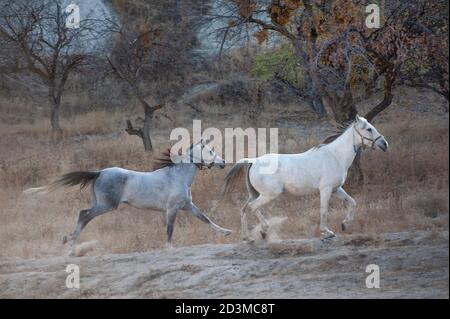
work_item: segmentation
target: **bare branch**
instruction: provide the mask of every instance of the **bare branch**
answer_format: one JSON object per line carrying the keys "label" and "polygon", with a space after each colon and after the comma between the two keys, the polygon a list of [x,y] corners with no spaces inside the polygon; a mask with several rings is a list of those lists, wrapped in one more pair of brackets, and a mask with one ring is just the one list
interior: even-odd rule
{"label": "bare branch", "polygon": [[143,138],[143,130],[140,128],[134,128],[130,120],[127,120],[126,123],[127,126],[125,130],[130,135],[135,135],[141,138]]}

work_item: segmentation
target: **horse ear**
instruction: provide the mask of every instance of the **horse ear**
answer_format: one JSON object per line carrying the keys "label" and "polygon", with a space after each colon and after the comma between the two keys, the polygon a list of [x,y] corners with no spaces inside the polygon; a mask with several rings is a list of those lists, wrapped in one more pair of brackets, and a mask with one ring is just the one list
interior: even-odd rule
{"label": "horse ear", "polygon": [[202,138],[201,140],[201,144],[204,146],[208,144],[210,142],[209,139],[205,138]]}
{"label": "horse ear", "polygon": [[361,116],[357,115],[355,117],[355,121],[358,122],[359,122],[361,118],[359,117]]}

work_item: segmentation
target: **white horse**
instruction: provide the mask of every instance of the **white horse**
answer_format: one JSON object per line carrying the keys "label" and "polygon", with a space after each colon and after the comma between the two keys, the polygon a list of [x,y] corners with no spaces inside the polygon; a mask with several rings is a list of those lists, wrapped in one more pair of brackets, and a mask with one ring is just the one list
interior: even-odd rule
{"label": "white horse", "polygon": [[72,186],[80,184],[82,188],[92,183],[92,195],[91,208],[81,210],[74,232],[70,235],[64,237],[63,244],[71,239],[71,247],[75,246],[82,230],[95,217],[116,209],[122,202],[137,208],[154,210],[166,212],[167,241],[166,246],[170,248],[175,219],[178,211],[183,210],[189,212],[214,229],[227,235],[232,231],[221,227],[210,220],[192,201],[191,186],[199,169],[210,168],[214,166],[224,169],[225,161],[219,156],[207,145],[209,141],[202,139],[199,143],[193,144],[186,153],[180,157],[177,163],[172,162],[170,151],[166,152],[157,164],[159,169],[149,172],[138,172],[116,167],[108,168],[98,171],[76,172],[68,173],[59,177],[51,183],[42,187],[27,189],[25,193],[45,192],[54,190],[62,186]]}
{"label": "white horse", "polygon": [[[354,216],[355,200],[346,193],[342,186],[346,179],[348,171],[358,151],[362,147],[368,146],[374,149],[376,147],[384,151],[388,149],[388,143],[375,127],[362,117],[356,116],[355,120],[341,133],[328,138],[320,145],[300,154],[268,154],[252,159],[245,158],[238,161],[226,176],[222,195],[226,196],[233,188],[238,178],[244,176],[244,168],[246,168],[246,183],[249,194],[249,198],[241,210],[241,235],[243,240],[251,240],[246,219],[246,208],[249,207],[251,211],[256,213],[264,230],[268,229],[268,222],[259,210],[283,193],[288,193],[301,196],[320,191],[320,228],[323,238],[330,238],[336,236],[327,226],[327,216],[330,197],[334,195],[346,203],[348,211],[342,225],[343,230],[349,226]],[[273,174],[264,173],[268,163],[273,163],[277,163],[276,170]]]}

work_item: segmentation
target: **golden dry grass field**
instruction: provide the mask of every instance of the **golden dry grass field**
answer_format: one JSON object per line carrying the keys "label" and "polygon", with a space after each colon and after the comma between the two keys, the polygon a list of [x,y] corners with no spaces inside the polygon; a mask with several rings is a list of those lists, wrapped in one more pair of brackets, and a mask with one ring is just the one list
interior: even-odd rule
{"label": "golden dry grass field", "polygon": [[[124,118],[130,115],[120,111],[96,111],[61,119],[65,134],[58,140],[52,139],[47,118],[42,114],[33,113],[25,101],[0,101],[0,257],[18,257],[29,258],[63,255],[67,249],[62,243],[62,237],[72,232],[80,210],[89,206],[89,190],[81,192],[76,188],[61,189],[46,195],[25,195],[22,190],[44,184],[52,177],[74,170],[92,170],[115,166],[144,171],[151,169],[152,156],[144,152],[140,140],[124,132]],[[431,94],[404,89],[399,91],[392,106],[375,120],[374,124],[385,136],[390,143],[390,151],[386,153],[366,149],[361,159],[366,180],[362,186],[348,190],[357,202],[356,220],[348,233],[368,236],[401,231],[427,230],[433,232],[448,231],[449,213],[449,133],[448,112],[443,109],[444,101]],[[165,240],[164,213],[140,210],[122,204],[119,209],[97,218],[87,226],[80,241],[98,240],[98,248],[89,254],[141,252],[163,247]],[[330,131],[326,123],[316,124],[306,109],[295,105],[287,106],[271,105],[266,107],[259,118],[251,123],[244,120],[242,115],[235,112],[225,112],[212,106],[204,106],[205,112],[198,116],[204,127],[214,126],[219,128],[240,126],[279,127],[280,151],[287,153],[302,152],[319,143]],[[218,197],[218,191],[229,166],[222,170],[200,171],[193,186],[194,201],[218,224],[234,230],[232,236],[225,238],[213,232],[193,217],[181,212],[178,216],[174,233],[174,243],[176,247],[198,244],[239,242],[240,217],[239,209],[245,198],[245,192],[238,192],[214,214],[210,212]],[[286,216],[289,220],[281,226],[279,236],[284,239],[310,238],[319,235],[319,210],[318,195],[305,198],[281,198],[267,208],[272,216]],[[169,136],[171,129],[177,126],[192,127],[192,117],[182,109],[172,109],[172,123],[162,116],[157,118],[152,135],[156,155],[170,145]],[[342,205],[336,201],[331,201],[330,228],[340,233],[339,226],[344,214]]]}

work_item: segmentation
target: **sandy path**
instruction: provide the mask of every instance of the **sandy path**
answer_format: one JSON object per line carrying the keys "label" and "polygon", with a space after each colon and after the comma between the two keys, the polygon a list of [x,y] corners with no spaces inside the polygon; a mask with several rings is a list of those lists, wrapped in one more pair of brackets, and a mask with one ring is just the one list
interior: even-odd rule
{"label": "sandy path", "polygon": [[[55,257],[29,260],[17,259],[0,259],[0,297],[7,298],[27,297],[34,298],[130,298],[134,297],[141,298],[448,298],[449,262],[448,232],[440,233],[415,232],[409,233],[386,234],[376,238],[360,235],[346,236],[324,243],[317,239],[290,240],[269,244],[255,244],[203,245],[176,248],[171,250],[156,250],[143,253],[115,254],[75,258]],[[81,289],[66,289],[65,284],[66,275],[65,267],[71,263],[80,265]],[[380,289],[368,289],[365,285],[367,264],[377,264],[380,268]]]}

